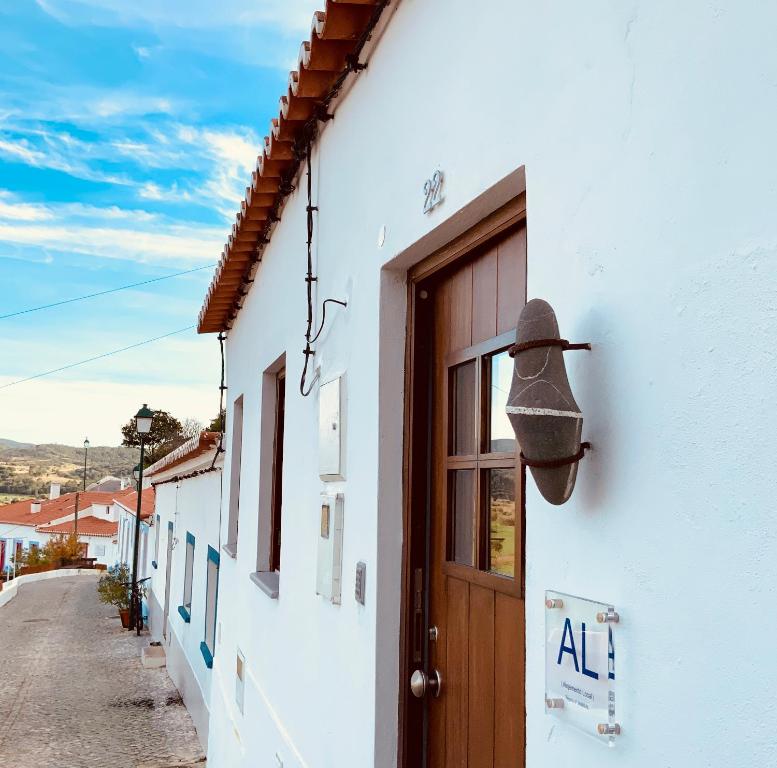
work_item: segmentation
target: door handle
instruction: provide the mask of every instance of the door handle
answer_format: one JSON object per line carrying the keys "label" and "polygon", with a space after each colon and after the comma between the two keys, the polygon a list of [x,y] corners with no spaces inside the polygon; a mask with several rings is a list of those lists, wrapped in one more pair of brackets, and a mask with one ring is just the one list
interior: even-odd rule
{"label": "door handle", "polygon": [[427,692],[431,692],[434,697],[439,697],[441,691],[442,679],[439,671],[435,669],[428,675],[422,670],[418,669],[413,672],[410,682],[411,693],[418,698],[423,698]]}

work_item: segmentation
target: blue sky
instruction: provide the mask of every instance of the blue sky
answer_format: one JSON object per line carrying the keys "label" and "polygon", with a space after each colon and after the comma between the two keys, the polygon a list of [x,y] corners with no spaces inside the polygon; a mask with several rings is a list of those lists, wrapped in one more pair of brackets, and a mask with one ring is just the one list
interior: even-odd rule
{"label": "blue sky", "polygon": [[[269,124],[319,0],[7,0],[0,4],[0,315],[216,262]],[[0,390],[0,437],[36,442],[80,443],[86,433],[94,444],[118,444],[120,424],[143,402],[204,421],[217,413],[218,346],[215,338],[190,332],[60,374]],[[212,271],[207,268],[189,275],[47,311],[0,320],[0,385],[194,324]]]}

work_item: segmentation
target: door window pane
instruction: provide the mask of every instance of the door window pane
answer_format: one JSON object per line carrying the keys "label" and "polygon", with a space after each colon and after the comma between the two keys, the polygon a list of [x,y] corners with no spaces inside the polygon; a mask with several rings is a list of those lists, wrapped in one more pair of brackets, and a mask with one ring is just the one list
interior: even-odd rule
{"label": "door window pane", "polygon": [[515,434],[506,413],[506,407],[513,376],[513,361],[509,356],[507,350],[490,357],[489,376],[490,383],[489,410],[489,452],[515,452],[516,446]]}
{"label": "door window pane", "polygon": [[206,602],[205,610],[206,612],[205,643],[212,656],[215,655],[216,606],[217,598],[219,564],[209,557],[207,564],[207,579]]}
{"label": "door window pane", "polygon": [[477,415],[476,396],[476,362],[473,360],[451,369],[451,395],[452,401],[450,410],[451,426],[451,455],[473,455],[476,451],[476,419]]}
{"label": "door window pane", "polygon": [[194,560],[195,539],[191,534],[187,532],[186,543],[185,568],[184,577],[184,586],[183,605],[186,610],[191,611],[192,597],[193,568]]}
{"label": "door window pane", "polygon": [[516,515],[515,470],[511,469],[492,469],[487,471],[489,538],[489,570],[500,575],[513,577],[515,572]]}
{"label": "door window pane", "polygon": [[451,523],[453,531],[451,551],[454,562],[463,565],[470,566],[474,565],[474,550],[475,494],[475,470],[453,470],[450,487],[450,497]]}

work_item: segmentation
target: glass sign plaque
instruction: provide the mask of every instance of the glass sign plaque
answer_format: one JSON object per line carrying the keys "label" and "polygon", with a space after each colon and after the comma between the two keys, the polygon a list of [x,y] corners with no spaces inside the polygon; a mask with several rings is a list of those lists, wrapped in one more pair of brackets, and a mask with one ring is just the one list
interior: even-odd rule
{"label": "glass sign plaque", "polygon": [[612,747],[621,730],[616,716],[616,677],[615,654],[619,616],[612,605],[547,590],[545,598],[546,638],[546,670],[545,703],[546,713]]}

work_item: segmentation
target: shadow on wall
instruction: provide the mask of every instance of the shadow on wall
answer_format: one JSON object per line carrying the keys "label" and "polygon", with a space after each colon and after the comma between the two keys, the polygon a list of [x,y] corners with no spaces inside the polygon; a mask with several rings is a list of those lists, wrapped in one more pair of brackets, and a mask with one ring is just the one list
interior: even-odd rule
{"label": "shadow on wall", "polygon": [[615,458],[623,448],[615,445],[616,433],[611,427],[617,392],[623,392],[615,378],[619,369],[615,362],[617,346],[610,337],[611,319],[604,316],[598,309],[591,308],[574,330],[565,331],[560,335],[574,342],[591,342],[592,350],[566,353],[565,358],[573,393],[582,410],[584,419],[583,439],[591,442],[592,450],[588,451],[581,463],[574,495],[583,514],[596,515],[605,502],[609,492],[608,478],[615,476]]}

